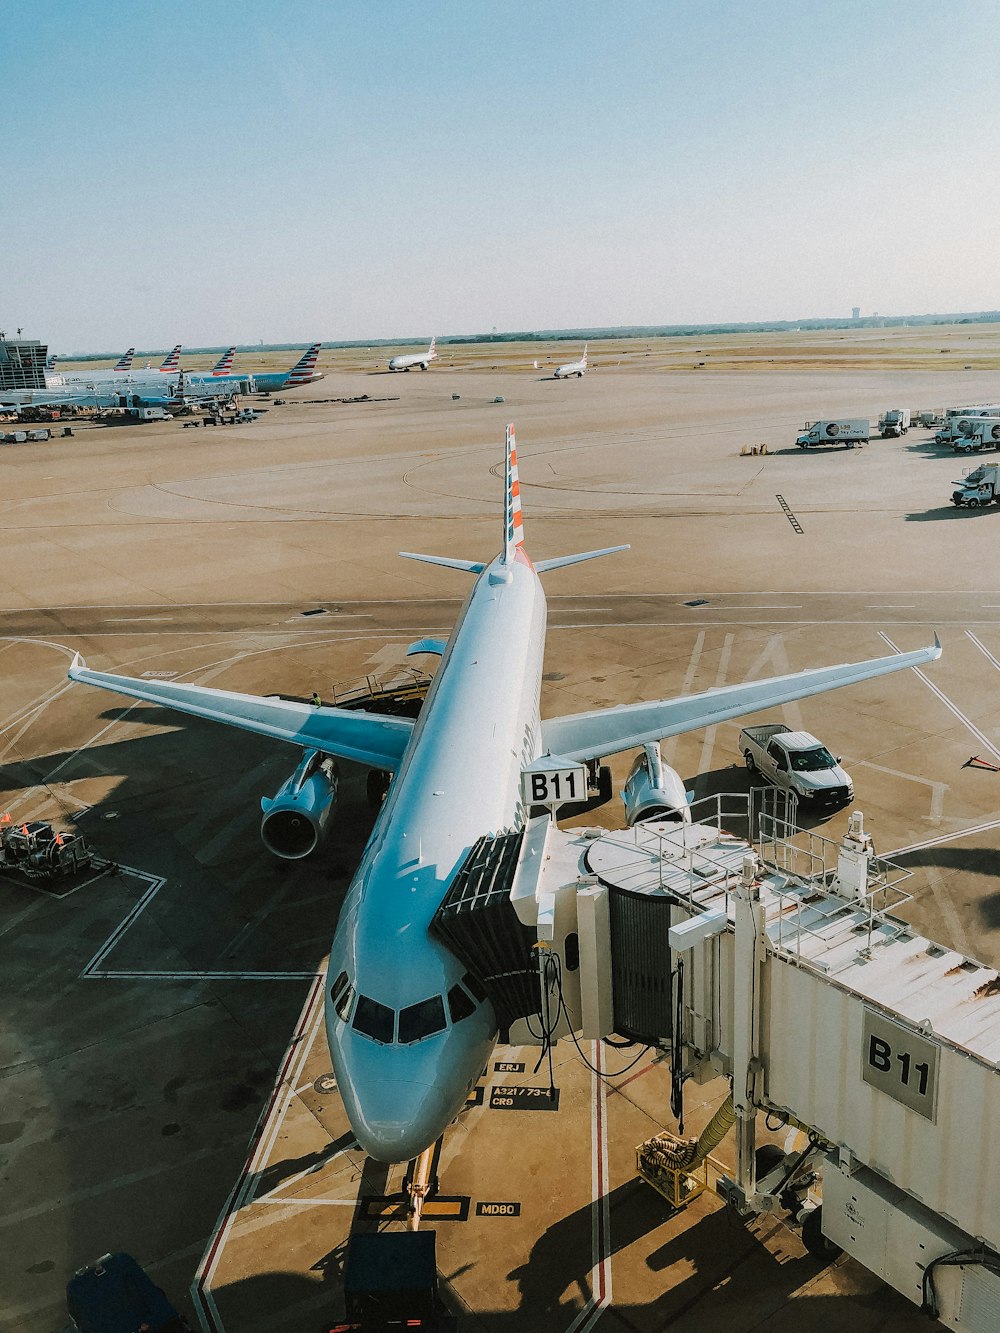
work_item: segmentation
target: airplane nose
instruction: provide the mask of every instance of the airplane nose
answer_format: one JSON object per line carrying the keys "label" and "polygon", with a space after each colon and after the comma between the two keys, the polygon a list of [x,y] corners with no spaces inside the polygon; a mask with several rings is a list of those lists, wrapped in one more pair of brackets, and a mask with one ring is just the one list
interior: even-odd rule
{"label": "airplane nose", "polygon": [[444,1131],[453,1116],[453,1108],[446,1104],[439,1090],[433,1086],[418,1082],[369,1079],[360,1087],[354,1083],[352,1099],[357,1114],[350,1117],[359,1144],[366,1153],[377,1161],[398,1163],[410,1160],[432,1145]]}

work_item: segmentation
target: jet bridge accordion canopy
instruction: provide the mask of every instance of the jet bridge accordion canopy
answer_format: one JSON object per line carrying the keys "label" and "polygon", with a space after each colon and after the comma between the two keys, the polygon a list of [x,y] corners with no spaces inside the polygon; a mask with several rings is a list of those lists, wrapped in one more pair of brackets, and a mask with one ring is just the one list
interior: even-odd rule
{"label": "jet bridge accordion canopy", "polygon": [[510,898],[525,830],[482,837],[473,845],[431,922],[431,932],[459,958],[484,987],[494,1007],[501,1033],[506,1033],[515,1020],[540,1012],[540,993],[534,930],[520,924]]}

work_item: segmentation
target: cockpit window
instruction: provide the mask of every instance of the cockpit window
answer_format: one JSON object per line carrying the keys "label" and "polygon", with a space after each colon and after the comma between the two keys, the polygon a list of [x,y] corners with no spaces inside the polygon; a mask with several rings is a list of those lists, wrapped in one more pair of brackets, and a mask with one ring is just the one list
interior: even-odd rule
{"label": "cockpit window", "polygon": [[452,1023],[456,1023],[475,1012],[476,1006],[461,986],[456,984],[448,991],[448,1005]]}
{"label": "cockpit window", "polygon": [[484,989],[477,979],[470,973],[466,972],[462,978],[462,984],[476,1000],[477,1002],[481,1003],[486,1000],[487,995]]}
{"label": "cockpit window", "polygon": [[348,985],[343,991],[338,999],[335,1003],[335,1010],[337,1014],[343,1021],[347,1021],[354,1001],[355,991],[353,985]]}
{"label": "cockpit window", "polygon": [[382,1044],[391,1044],[393,1040],[395,1015],[394,1010],[362,994],[359,998],[352,1026],[356,1030]]}
{"label": "cockpit window", "polygon": [[347,973],[342,971],[333,984],[330,991],[331,1002],[336,1006],[344,988],[348,983]]}
{"label": "cockpit window", "polygon": [[437,995],[400,1010],[398,1039],[401,1044],[409,1044],[423,1039],[445,1029],[447,1027],[442,996]]}

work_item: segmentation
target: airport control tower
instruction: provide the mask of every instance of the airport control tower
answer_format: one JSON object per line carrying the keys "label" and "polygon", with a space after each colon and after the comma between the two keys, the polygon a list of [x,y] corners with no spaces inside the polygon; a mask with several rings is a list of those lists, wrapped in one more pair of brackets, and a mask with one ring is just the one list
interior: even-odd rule
{"label": "airport control tower", "polygon": [[44,368],[48,352],[47,346],[36,340],[8,340],[0,333],[0,390],[46,388]]}

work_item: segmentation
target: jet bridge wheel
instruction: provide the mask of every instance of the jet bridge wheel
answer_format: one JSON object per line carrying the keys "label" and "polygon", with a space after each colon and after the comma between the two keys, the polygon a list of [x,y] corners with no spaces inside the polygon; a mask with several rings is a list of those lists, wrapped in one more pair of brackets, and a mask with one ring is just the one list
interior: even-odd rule
{"label": "jet bridge wheel", "polygon": [[841,1256],[843,1250],[824,1235],[822,1229],[822,1205],[807,1214],[803,1221],[801,1231],[803,1244],[809,1253],[825,1263],[831,1263]]}
{"label": "jet bridge wheel", "polygon": [[606,802],[611,800],[613,795],[613,777],[611,768],[607,765],[601,765],[599,769],[598,780],[598,789],[601,799]]}

